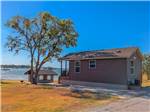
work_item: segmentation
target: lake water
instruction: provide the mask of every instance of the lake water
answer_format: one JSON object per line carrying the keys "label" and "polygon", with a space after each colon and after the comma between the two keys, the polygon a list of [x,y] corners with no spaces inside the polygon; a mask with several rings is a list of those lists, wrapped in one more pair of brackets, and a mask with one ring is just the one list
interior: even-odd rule
{"label": "lake water", "polygon": [[[23,74],[29,69],[21,68],[14,69],[16,68],[14,68],[10,68],[9,70],[5,70],[1,69],[0,72],[1,76],[0,79],[5,80],[28,80],[28,79],[27,75]],[[53,69],[58,75],[58,76],[54,76],[54,79],[57,80],[58,78],[58,77],[60,74],[60,69],[59,68],[57,69]]]}

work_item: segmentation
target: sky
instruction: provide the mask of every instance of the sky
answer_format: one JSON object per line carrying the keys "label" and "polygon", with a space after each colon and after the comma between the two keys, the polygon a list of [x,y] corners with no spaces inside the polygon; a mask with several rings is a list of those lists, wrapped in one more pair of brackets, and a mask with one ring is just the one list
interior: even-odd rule
{"label": "sky", "polygon": [[[77,47],[65,48],[61,54],[62,56],[68,53],[88,50],[92,50],[109,49],[113,48],[134,47],[139,47],[142,53],[150,53],[150,14],[150,6],[149,2],[130,2],[132,1],[124,2],[105,2],[101,1],[93,2],[54,2],[33,2],[29,1],[19,2],[12,2],[2,2],[1,23],[1,41],[2,55],[1,53],[2,60],[2,64],[30,64],[29,56],[26,52],[22,52],[18,55],[14,55],[12,52],[8,52],[8,49],[4,45],[7,40],[7,36],[11,33],[4,24],[13,16],[19,15],[31,18],[37,16],[39,12],[45,11],[50,12],[54,16],[56,16],[61,19],[70,19],[74,22],[75,28],[79,35],[77,43]],[[59,64],[57,60],[53,60],[47,63],[46,66],[59,67]]]}

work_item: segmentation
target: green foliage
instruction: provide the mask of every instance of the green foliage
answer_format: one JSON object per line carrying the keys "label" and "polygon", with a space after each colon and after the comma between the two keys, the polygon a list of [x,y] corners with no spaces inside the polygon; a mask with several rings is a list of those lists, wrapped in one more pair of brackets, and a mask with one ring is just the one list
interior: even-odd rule
{"label": "green foliage", "polygon": [[143,71],[144,73],[148,74],[149,78],[150,76],[150,54],[146,55],[144,55],[143,66]]}
{"label": "green foliage", "polygon": [[[47,12],[41,12],[39,15],[34,18],[28,18],[20,16],[16,16],[10,19],[6,24],[6,26],[12,30],[13,30],[14,34],[8,36],[8,40],[6,44],[6,45],[10,51],[15,51],[15,53],[19,53],[19,51],[24,50],[29,52],[32,60],[34,60],[34,65],[38,72],[42,65],[53,58],[57,58],[59,57],[62,50],[66,47],[73,47],[77,45],[77,41],[78,33],[75,31],[73,22],[69,19],[60,19],[54,16]],[[31,68],[32,66],[33,68],[32,64],[33,64],[31,60]]]}

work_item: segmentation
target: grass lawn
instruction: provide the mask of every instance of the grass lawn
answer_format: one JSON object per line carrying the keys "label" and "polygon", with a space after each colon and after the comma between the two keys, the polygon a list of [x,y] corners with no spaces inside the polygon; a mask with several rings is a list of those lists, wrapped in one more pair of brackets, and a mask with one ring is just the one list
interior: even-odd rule
{"label": "grass lawn", "polygon": [[53,88],[48,86],[36,85],[26,84],[22,84],[18,81],[3,81],[1,82],[2,96],[2,112],[78,112],[80,109],[80,111],[85,108],[91,106],[95,106],[99,105],[100,106],[111,102],[118,99],[118,97],[116,96],[112,96],[104,94],[96,94],[88,92],[82,93],[83,94],[71,92],[69,89],[65,88],[59,88],[57,87]]}

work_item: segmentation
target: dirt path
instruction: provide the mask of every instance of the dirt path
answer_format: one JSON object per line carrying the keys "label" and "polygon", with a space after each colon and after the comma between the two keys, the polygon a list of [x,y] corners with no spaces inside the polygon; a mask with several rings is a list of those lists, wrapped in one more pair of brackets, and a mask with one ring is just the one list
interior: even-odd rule
{"label": "dirt path", "polygon": [[136,96],[133,96],[129,94],[127,98],[126,96],[126,98],[116,102],[113,102],[109,104],[104,106],[91,107],[84,109],[86,110],[81,110],[81,112],[150,112],[150,88],[145,89],[147,90],[141,91],[140,90],[135,92],[137,93]]}
{"label": "dirt path", "polygon": [[134,97],[136,98],[131,98],[123,100],[117,102],[111,103],[105,106],[101,107],[96,107],[84,110],[87,112],[150,112],[150,99],[148,99],[140,97]]}

